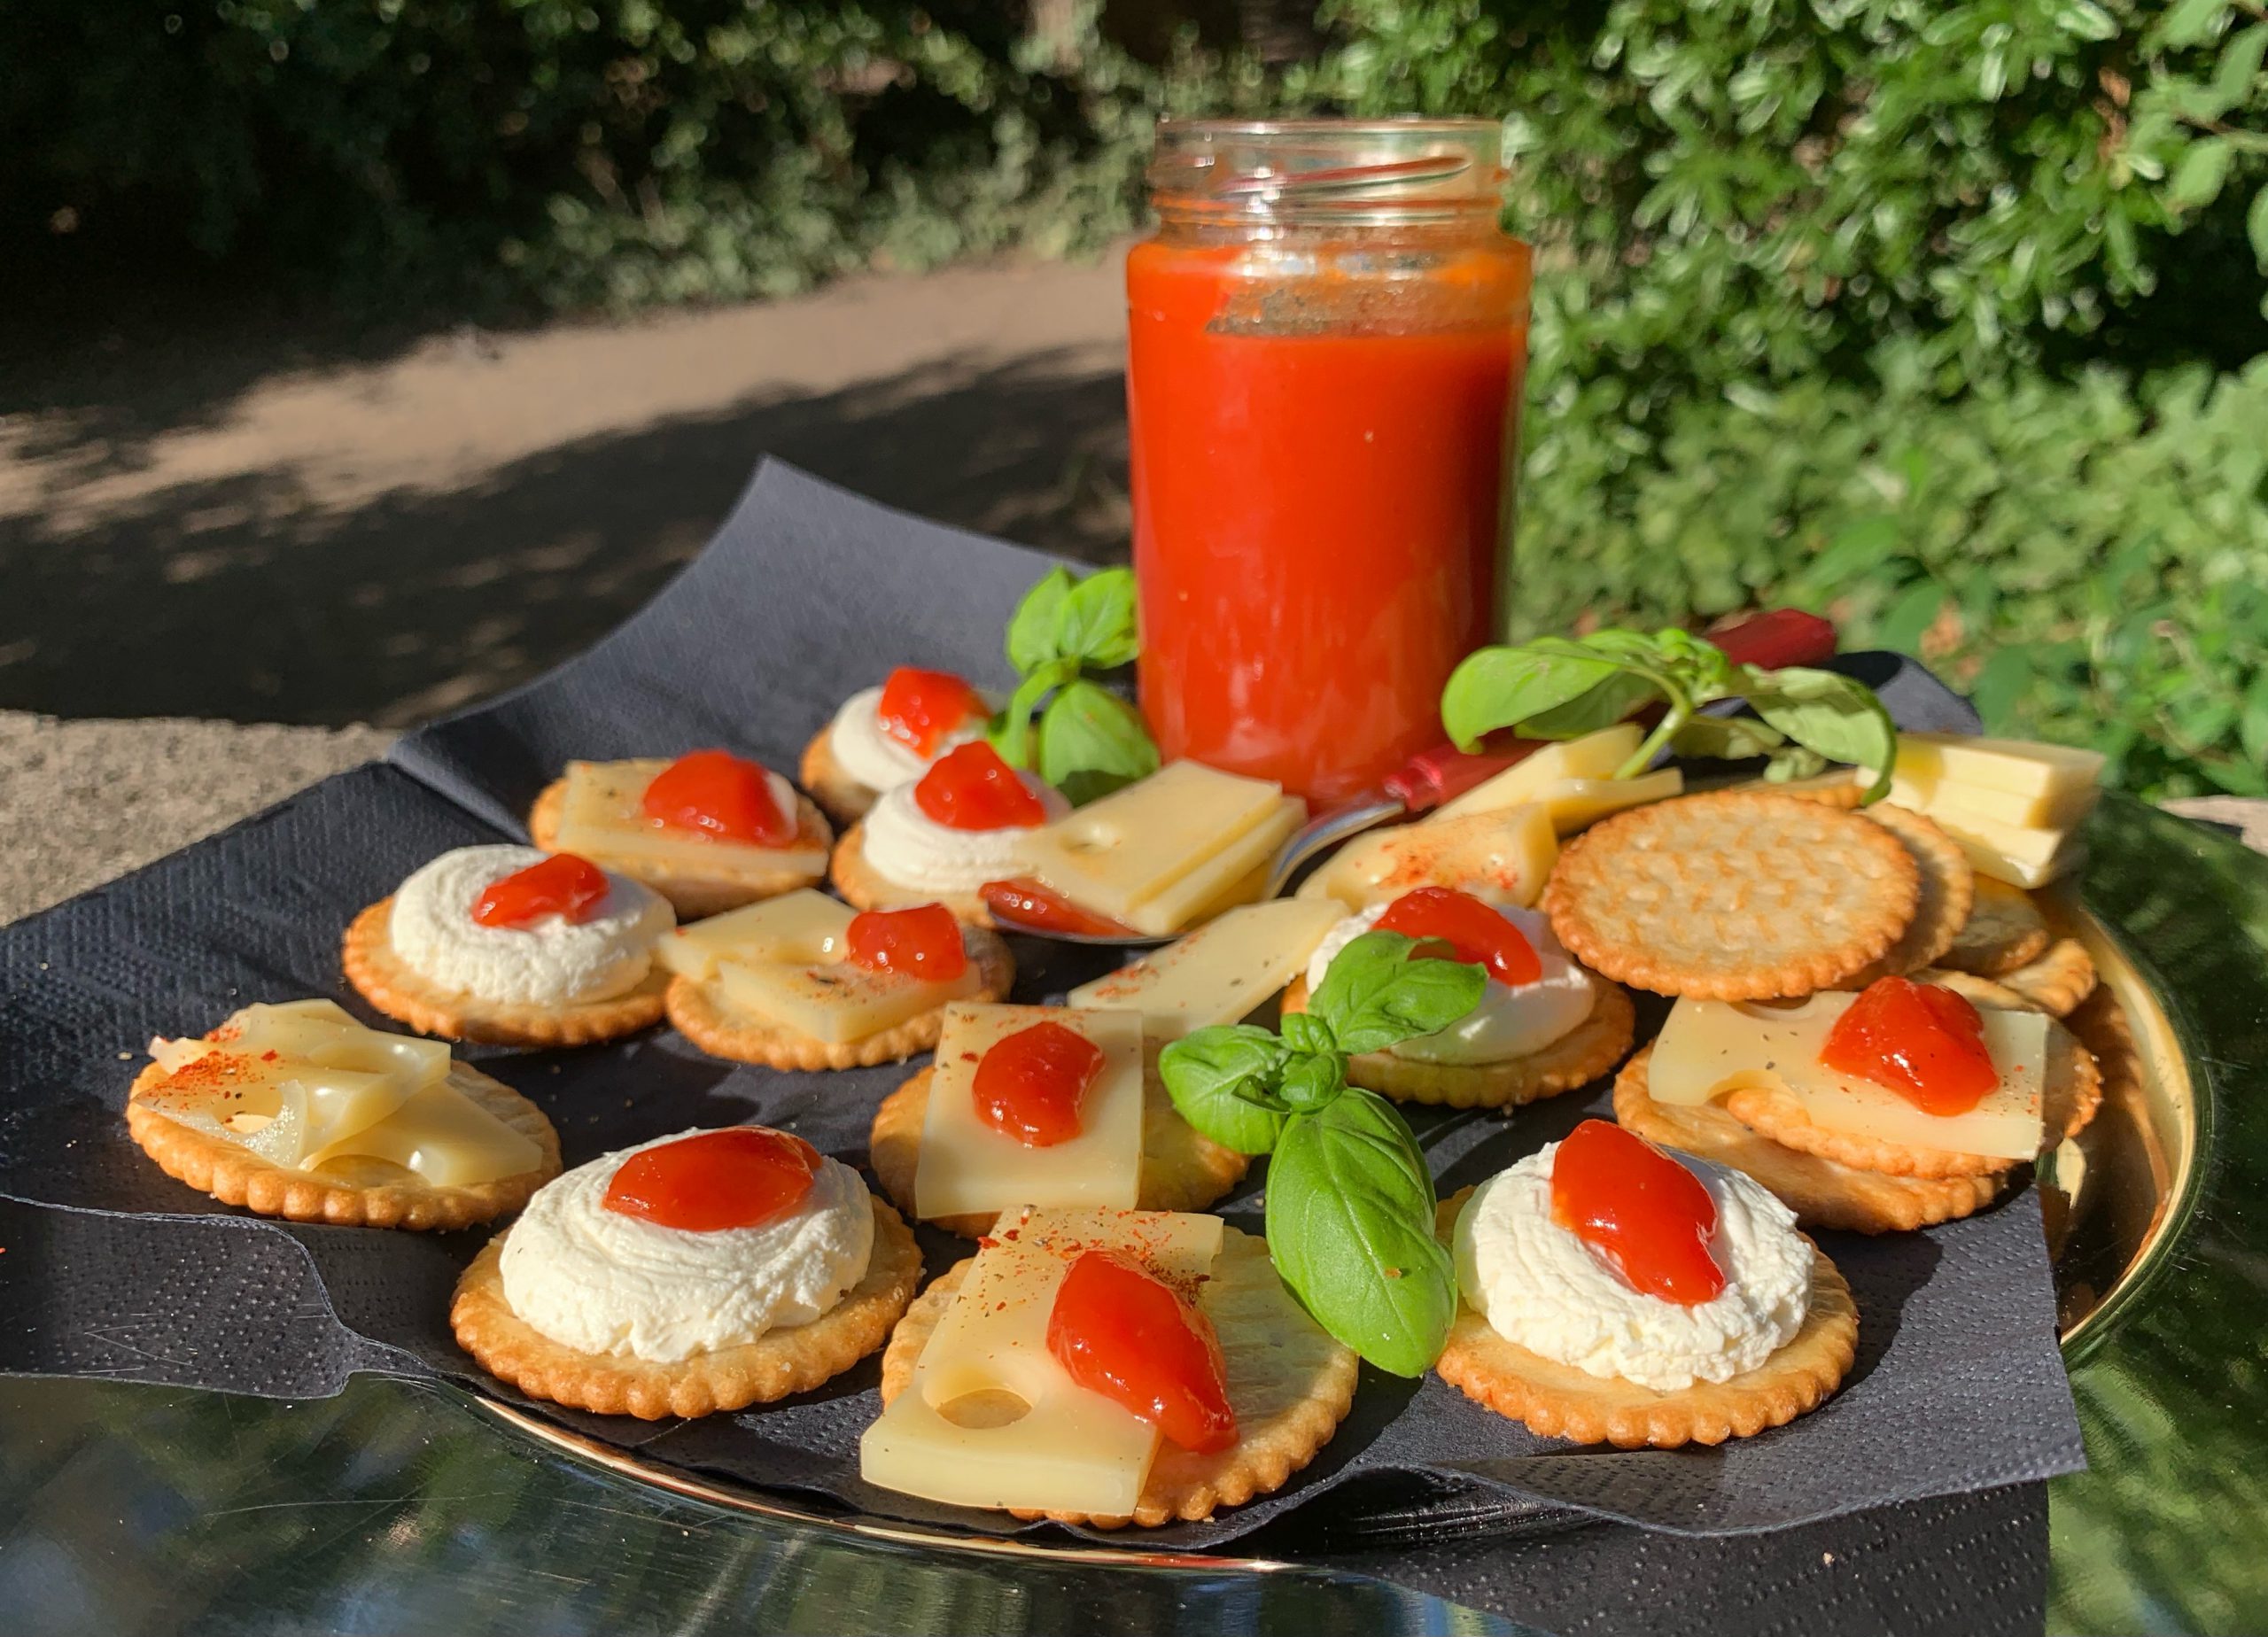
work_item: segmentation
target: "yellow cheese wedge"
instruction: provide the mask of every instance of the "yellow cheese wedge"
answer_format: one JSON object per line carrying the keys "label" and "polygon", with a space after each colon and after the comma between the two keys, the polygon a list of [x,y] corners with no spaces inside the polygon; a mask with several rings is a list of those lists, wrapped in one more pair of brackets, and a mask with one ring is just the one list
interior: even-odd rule
{"label": "yellow cheese wedge", "polygon": [[1572,740],[1547,744],[1511,767],[1441,807],[1434,817],[1448,818],[1538,801],[1544,787],[1562,780],[1608,779],[1636,752],[1643,739],[1643,730],[1635,724],[1623,723]]}
{"label": "yellow cheese wedge", "polygon": [[541,1163],[541,1152],[535,1141],[508,1125],[445,1082],[426,1086],[383,1121],[309,1154],[304,1161],[310,1168],[347,1159],[378,1159],[399,1166],[436,1186],[470,1186],[525,1173]]}
{"label": "yellow cheese wedge", "polygon": [[1312,899],[1330,898],[1355,910],[1387,902],[1417,887],[1433,885],[1460,888],[1496,903],[1530,908],[1537,900],[1557,855],[1557,831],[1549,810],[1539,803],[1527,803],[1371,832],[1356,837],[1301,885],[1298,896]]}
{"label": "yellow cheese wedge", "polygon": [[1557,835],[1570,835],[1615,812],[1682,795],[1684,777],[1681,769],[1667,767],[1625,780],[1608,778],[1561,780],[1546,786],[1536,800],[1549,811]]}
{"label": "yellow cheese wedge", "polygon": [[[2101,795],[2100,787],[2091,784],[2074,785],[2059,793],[2023,795],[1944,779],[1927,787],[1900,774],[1894,775],[1889,800],[1924,813],[2023,828],[2066,830],[2078,826],[2093,811]],[[1861,785],[1871,783],[1871,775],[1859,769],[1856,779]]]}
{"label": "yellow cheese wedge", "polygon": [[1247,885],[1256,873],[1262,873],[1281,846],[1306,819],[1305,805],[1297,797],[1280,797],[1274,811],[1202,864],[1129,911],[1125,919],[1137,930],[1161,936],[1175,933],[1238,899],[1235,889]]}
{"label": "yellow cheese wedge", "polygon": [[2099,752],[2034,741],[1907,732],[1899,736],[1895,773],[1927,791],[1946,781],[2051,801],[2099,783],[2105,757]]}
{"label": "yellow cheese wedge", "polygon": [[1306,965],[1309,955],[1344,911],[1336,901],[1293,898],[1231,909],[1139,962],[1073,989],[1068,999],[1074,1007],[1129,1009],[1140,1012],[1147,1036],[1159,1043],[1177,1039],[1198,1028],[1237,1022],[1279,992]]}
{"label": "yellow cheese wedge", "polygon": [[1969,817],[1932,805],[1924,811],[1962,849],[1975,870],[2011,885],[2034,888],[2069,873],[2083,862],[2087,853],[2077,830],[2052,830],[2020,827]]}
{"label": "yellow cheese wedge", "polygon": [[728,857],[735,865],[800,871],[816,881],[825,876],[828,854],[825,846],[762,847],[703,838],[656,825],[645,817],[641,803],[648,784],[672,764],[663,757],[604,763],[570,762],[555,836],[558,850],[601,857],[698,867]]}
{"label": "yellow cheese wedge", "polygon": [[712,978],[720,958],[813,964],[839,959],[854,910],[815,889],[803,888],[677,928],[657,943],[656,956],[672,973],[697,981]]}
{"label": "yellow cheese wedge", "polygon": [[[948,1008],[936,1056],[915,1176],[916,1214],[922,1219],[1004,1210],[1019,1205],[1132,1209],[1139,1197],[1144,1096],[1143,1023],[1138,1012],[994,1005],[962,1005]],[[1072,1030],[1101,1049],[1104,1067],[1081,1102],[1079,1135],[1052,1146],[1029,1147],[987,1125],[977,1116],[973,1092],[975,1073],[985,1053],[1007,1036],[1046,1021]]]}
{"label": "yellow cheese wedge", "polygon": [[[1285,799],[1279,786],[1184,761],[1174,763],[1035,832],[1025,845],[1029,873],[1075,902],[1134,926],[1138,907],[1159,898],[1263,824],[1281,821]],[[1250,865],[1249,861],[1212,883],[1207,897],[1238,879]]]}
{"label": "yellow cheese wedge", "polygon": [[947,1313],[928,1341],[908,1385],[861,1437],[861,1475],[882,1487],[945,1503],[1122,1517],[1132,1514],[1160,1441],[1155,1427],[1110,1400],[1075,1384],[1046,1347],[1046,1323],[1075,1246],[1131,1250],[1164,1277],[1184,1284],[1208,1273],[1223,1239],[1220,1218],[1189,1214],[1037,1211],[1002,1224],[983,1245]]}
{"label": "yellow cheese wedge", "polygon": [[1858,997],[1852,993],[1818,994],[1792,1007],[1680,999],[1658,1038],[1647,1072],[1649,1094],[1658,1103],[1697,1106],[1742,1086],[1780,1087],[1799,1098],[1815,1123],[1853,1136],[1938,1150],[2023,1160],[2036,1157],[2043,1143],[2043,1075],[2050,1020],[2039,1012],[1981,1009],[1984,1039],[2001,1081],[1974,1109],[1958,1115],[1929,1114],[1887,1086],[1828,1069],[1818,1059],[1830,1029]]}

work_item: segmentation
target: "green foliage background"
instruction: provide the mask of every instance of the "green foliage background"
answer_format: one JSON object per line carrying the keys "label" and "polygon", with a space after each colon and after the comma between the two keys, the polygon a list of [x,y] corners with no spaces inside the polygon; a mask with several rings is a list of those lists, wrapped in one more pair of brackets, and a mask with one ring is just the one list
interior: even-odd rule
{"label": "green foliage background", "polygon": [[1604,620],[1698,622],[1760,599],[1833,609],[1858,640],[1914,648],[1973,687],[1993,725],[2101,743],[2140,790],[2268,792],[2268,5],[2255,0],[1328,0],[1321,60],[1278,73],[1189,50],[1147,66],[1104,42],[1098,0],[1052,8],[1045,32],[993,0],[217,0],[175,10],[23,0],[0,10],[1,234],[64,268],[98,255],[162,271],[198,261],[361,305],[572,309],[780,293],[855,265],[919,266],[1008,246],[1076,254],[1137,222],[1148,133],[1164,113],[1320,109],[1504,115],[1515,162],[1506,217],[1541,250],[1523,500],[1521,625],[1531,631]]}

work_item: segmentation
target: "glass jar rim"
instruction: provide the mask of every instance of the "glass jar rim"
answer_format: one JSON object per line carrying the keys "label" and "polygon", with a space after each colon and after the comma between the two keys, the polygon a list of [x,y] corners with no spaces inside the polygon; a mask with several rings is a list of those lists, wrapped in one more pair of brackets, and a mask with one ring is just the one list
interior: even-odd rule
{"label": "glass jar rim", "polygon": [[1502,120],[1469,117],[1395,116],[1378,119],[1177,120],[1161,121],[1146,178],[1151,199],[1161,213],[1211,216],[1438,218],[1494,211],[1501,205],[1505,130]]}

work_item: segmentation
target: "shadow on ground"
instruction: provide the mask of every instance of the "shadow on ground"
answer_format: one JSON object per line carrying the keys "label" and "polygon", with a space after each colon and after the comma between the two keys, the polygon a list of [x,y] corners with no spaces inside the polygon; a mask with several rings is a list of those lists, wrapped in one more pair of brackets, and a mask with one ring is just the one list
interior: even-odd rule
{"label": "shadow on ground", "polygon": [[641,604],[704,544],[763,454],[774,454],[867,495],[923,515],[1094,561],[1118,561],[1125,550],[1123,401],[1121,378],[1044,355],[1000,368],[949,363],[823,395],[748,401],[712,416],[671,419],[629,433],[566,445],[504,468],[477,487],[440,495],[399,492],[346,512],[315,506],[288,475],[252,475],[176,486],[85,529],[58,535],[35,518],[0,523],[0,706],[73,717],[175,715],[322,724],[408,725],[517,684],[587,646]]}

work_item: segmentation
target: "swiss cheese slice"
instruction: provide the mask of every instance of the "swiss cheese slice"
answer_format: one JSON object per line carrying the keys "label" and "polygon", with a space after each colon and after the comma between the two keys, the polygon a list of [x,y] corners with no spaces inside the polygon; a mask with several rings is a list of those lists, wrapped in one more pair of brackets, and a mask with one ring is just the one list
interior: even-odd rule
{"label": "swiss cheese slice", "polygon": [[1269,864],[1286,840],[1306,821],[1305,804],[1296,797],[1280,797],[1275,811],[1205,862],[1128,912],[1127,922],[1138,930],[1156,936],[1171,935],[1235,903],[1248,903],[1256,896]]}
{"label": "swiss cheese slice", "polygon": [[955,980],[932,983],[892,972],[873,972],[846,961],[847,934],[855,912],[814,889],[799,890],[678,928],[657,943],[657,954],[669,971],[695,981],[713,983],[729,1004],[825,1042],[839,1043],[866,1038],[982,988],[982,973],[973,959]]}
{"label": "swiss cheese slice", "polygon": [[1623,723],[1571,740],[1546,744],[1505,771],[1440,807],[1434,817],[1447,818],[1536,802],[1546,787],[1563,780],[1607,780],[1639,749],[1644,733],[1636,724]]}
{"label": "swiss cheese slice", "polygon": [[1530,908],[1537,900],[1557,855],[1557,834],[1549,809],[1534,803],[1370,832],[1357,836],[1301,886],[1298,896],[1312,899],[1330,898],[1355,910],[1390,901],[1416,888],[1429,885],[1459,888],[1496,904]]}
{"label": "swiss cheese slice", "polygon": [[379,1160],[396,1165],[438,1187],[469,1186],[527,1173],[541,1163],[541,1150],[532,1139],[503,1121],[446,1082],[425,1086],[383,1121],[308,1154],[303,1163],[313,1168],[349,1160]]}
{"label": "swiss cheese slice", "polygon": [[1858,996],[1822,992],[1792,1006],[1680,999],[1658,1037],[1647,1070],[1648,1095],[1666,1106],[1699,1106],[1744,1086],[1780,1088],[1798,1098],[1814,1123],[1850,1135],[1929,1149],[2020,1160],[2034,1158],[2042,1146],[2044,1067],[2051,1020],[2038,1012],[1980,1009],[1984,1040],[2000,1082],[1971,1111],[1955,1115],[1929,1114],[1887,1086],[1828,1069],[1818,1060],[1830,1029]]}
{"label": "swiss cheese slice", "polygon": [[861,1475],[882,1487],[950,1504],[1126,1517],[1135,1509],[1160,1440],[1154,1425],[1072,1380],[1046,1346],[1046,1325],[1069,1261],[1084,1247],[1128,1250],[1168,1280],[1187,1289],[1208,1273],[1223,1240],[1220,1218],[1192,1214],[1082,1211],[1031,1211],[1004,1219],[979,1252],[952,1303],[925,1346],[908,1385],[861,1437]]}
{"label": "swiss cheese slice", "polygon": [[1279,992],[1307,964],[1309,955],[1343,913],[1338,902],[1293,898],[1233,908],[1136,964],[1072,989],[1068,1000],[1075,1007],[1131,1009],[1141,1014],[1146,1033],[1153,1042],[1170,1042],[1199,1028],[1237,1022]]}
{"label": "swiss cheese slice", "polygon": [[1034,832],[1025,843],[1029,873],[1075,902],[1138,927],[1177,912],[1192,912],[1239,880],[1254,862],[1250,843],[1211,873],[1203,870],[1263,826],[1282,823],[1287,803],[1279,786],[1182,760]]}
{"label": "swiss cheese slice", "polygon": [[646,787],[672,764],[663,757],[602,763],[571,762],[566,770],[555,838],[557,850],[603,859],[637,860],[696,867],[728,858],[737,866],[801,871],[815,881],[825,875],[828,857],[827,847],[797,842],[780,849],[723,841],[657,825],[646,817],[641,804]]}
{"label": "swiss cheese slice", "polygon": [[[959,1005],[947,1009],[935,1059],[914,1182],[916,1215],[923,1219],[1001,1211],[1020,1205],[1131,1209],[1139,1200],[1144,1094],[1143,1021],[1138,1012],[997,1005]],[[1079,1135],[1053,1145],[1031,1148],[987,1125],[976,1114],[973,1091],[975,1073],[984,1054],[1006,1036],[1044,1022],[1056,1022],[1101,1049],[1104,1067],[1081,1102]]]}

